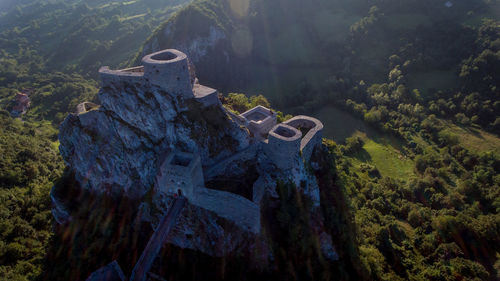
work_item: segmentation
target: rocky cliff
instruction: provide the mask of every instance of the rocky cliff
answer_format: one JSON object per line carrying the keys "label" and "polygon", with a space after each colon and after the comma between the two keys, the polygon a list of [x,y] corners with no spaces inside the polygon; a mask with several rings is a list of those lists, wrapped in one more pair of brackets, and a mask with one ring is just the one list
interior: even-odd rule
{"label": "rocky cliff", "polygon": [[66,163],[75,173],[76,178],[83,188],[112,195],[125,194],[132,198],[140,198],[151,188],[162,157],[171,150],[189,151],[200,155],[203,165],[209,165],[218,159],[224,158],[236,151],[248,145],[248,132],[242,129],[228,117],[223,107],[217,105],[205,107],[194,99],[185,100],[181,97],[174,98],[160,88],[152,85],[121,83],[102,88],[99,95],[101,106],[82,114],[70,114],[60,126],[60,151]]}
{"label": "rocky cliff", "polygon": [[[99,93],[99,104],[85,103],[78,106],[78,111],[65,119],[60,128],[60,153],[79,187],[90,194],[112,198],[126,197],[137,203],[132,212],[138,221],[148,223],[155,230],[169,209],[173,198],[180,195],[187,201],[166,241],[181,248],[189,248],[216,257],[235,255],[245,256],[259,264],[266,262],[272,257],[270,237],[262,230],[269,218],[261,220],[262,212],[272,213],[283,194],[276,190],[280,183],[288,182],[290,191],[295,188],[312,203],[302,211],[306,217],[318,217],[308,226],[319,238],[324,257],[335,258],[331,237],[325,232],[320,207],[320,191],[316,177],[309,167],[311,153],[321,146],[321,122],[315,119],[307,129],[301,123],[286,125],[277,125],[269,132],[278,138],[273,142],[256,137],[246,125],[245,118],[228,112],[218,100],[216,91],[199,84],[185,54],[176,50],[164,50],[144,57],[143,66],[115,71],[103,66],[100,70],[103,86]],[[52,196],[56,221],[61,225],[72,221],[72,212],[64,207],[66,198],[58,198],[63,192],[54,189]],[[290,138],[280,133],[279,126],[288,126],[295,138],[293,152],[285,149]],[[310,154],[300,147],[301,139],[310,145]],[[265,108],[264,112],[272,115],[273,111]],[[300,128],[309,132],[303,137]],[[311,133],[317,137],[308,138]]]}

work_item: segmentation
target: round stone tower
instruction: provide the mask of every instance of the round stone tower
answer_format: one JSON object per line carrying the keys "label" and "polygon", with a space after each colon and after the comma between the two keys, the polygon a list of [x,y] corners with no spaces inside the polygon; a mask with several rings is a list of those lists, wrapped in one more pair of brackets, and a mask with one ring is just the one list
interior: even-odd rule
{"label": "round stone tower", "polygon": [[174,49],[166,49],[146,56],[141,60],[144,67],[144,77],[147,82],[162,88],[168,93],[173,96],[182,96],[185,98],[193,98],[193,87],[192,78],[190,74],[188,58],[184,53]]}
{"label": "round stone tower", "polygon": [[275,164],[280,169],[290,169],[294,167],[299,156],[302,134],[299,130],[291,126],[284,124],[278,124],[270,130],[268,137],[268,142],[264,149],[267,155]]}

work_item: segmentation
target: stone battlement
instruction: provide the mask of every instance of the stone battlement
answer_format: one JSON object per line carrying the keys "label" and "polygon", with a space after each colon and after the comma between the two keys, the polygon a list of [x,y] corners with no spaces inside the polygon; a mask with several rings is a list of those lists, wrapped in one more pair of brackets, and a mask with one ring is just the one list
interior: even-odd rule
{"label": "stone battlement", "polygon": [[260,233],[260,207],[255,203],[239,195],[233,193],[211,189],[205,188],[201,188],[197,194],[196,198],[192,202],[193,204],[208,210],[214,212],[219,216],[233,222],[237,225],[248,231],[255,233]]}
{"label": "stone battlement", "polygon": [[99,72],[103,87],[109,86],[110,84],[133,83],[142,83],[144,78],[144,72],[138,72],[123,70],[111,70],[108,66],[104,66],[99,69]]}

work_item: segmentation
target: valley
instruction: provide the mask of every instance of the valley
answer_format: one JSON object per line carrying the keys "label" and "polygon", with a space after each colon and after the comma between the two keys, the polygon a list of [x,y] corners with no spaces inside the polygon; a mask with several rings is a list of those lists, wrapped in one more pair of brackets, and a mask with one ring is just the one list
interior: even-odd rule
{"label": "valley", "polygon": [[[104,198],[80,189],[73,172],[60,156],[60,125],[84,101],[100,104],[103,91],[98,69],[102,66],[118,69],[139,65],[144,55],[175,47],[189,56],[200,83],[219,90],[222,106],[236,115],[260,105],[273,109],[279,124],[297,115],[309,115],[323,122],[323,142],[313,158],[313,166],[303,168],[317,180],[321,203],[315,214],[309,217],[310,200],[301,192],[289,193],[303,183],[276,182],[275,195],[260,211],[268,249],[275,259],[273,266],[248,266],[248,256],[216,257],[172,244],[164,246],[152,268],[167,280],[232,280],[478,280],[500,279],[500,74],[500,0],[414,0],[394,1],[372,0],[314,0],[307,2],[296,0],[124,0],[33,0],[11,1],[0,1],[0,155],[0,280],[85,280],[90,273],[116,259],[129,275],[153,229],[137,218],[141,203],[154,200],[149,192],[141,200]],[[73,222],[57,227],[51,213],[50,189],[54,186],[68,197]],[[330,235],[339,260],[325,260],[327,251],[318,246],[326,238],[311,234],[320,228]],[[13,116],[18,92],[29,95],[30,105],[19,117]],[[212,149],[233,143],[221,135],[209,145]],[[232,184],[228,190],[253,185],[254,176],[245,176],[246,184]],[[203,118],[216,123],[220,115],[207,110]],[[203,144],[203,132],[194,130],[189,137]],[[136,162],[147,158],[143,147],[136,149]],[[242,241],[241,233],[217,221]],[[221,124],[207,127],[211,134],[219,131]],[[255,164],[248,162],[242,165],[255,173]],[[185,118],[201,119],[200,112]],[[110,184],[110,190],[123,188],[118,184]],[[130,151],[124,150],[119,159],[125,159]],[[102,166],[112,156],[98,160]],[[188,140],[183,147],[195,150]],[[220,185],[224,179],[209,184]],[[212,215],[200,212],[205,219]],[[316,216],[325,218],[320,224]]]}

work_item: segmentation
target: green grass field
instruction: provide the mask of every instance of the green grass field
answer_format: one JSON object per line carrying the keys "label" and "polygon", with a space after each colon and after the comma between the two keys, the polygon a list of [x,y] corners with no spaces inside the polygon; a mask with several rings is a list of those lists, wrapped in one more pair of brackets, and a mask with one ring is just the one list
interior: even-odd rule
{"label": "green grass field", "polygon": [[395,141],[388,138],[380,137],[373,139],[367,137],[366,134],[358,132],[354,135],[361,137],[364,141],[363,150],[353,155],[352,159],[354,164],[361,172],[363,164],[369,164],[375,166],[382,176],[384,176],[402,180],[407,180],[413,173],[413,169],[414,165],[412,160],[403,155],[399,149],[391,144]]}
{"label": "green grass field", "polygon": [[363,148],[371,158],[367,162],[375,166],[380,172],[382,176],[385,176],[404,180],[409,178],[413,173],[413,161],[409,159],[400,153],[400,151],[395,148],[391,145],[387,143],[379,143],[367,138],[363,147]]}
{"label": "green grass field", "polygon": [[459,141],[463,146],[472,151],[481,153],[488,152],[493,152],[500,153],[500,138],[492,134],[476,128],[472,127],[460,127],[450,122],[445,122],[448,129],[444,130],[457,135]]}
{"label": "green grass field", "polygon": [[363,151],[351,157],[354,165],[359,169],[362,164],[369,164],[375,166],[379,171],[381,175],[404,180],[409,178],[413,173],[413,161],[405,156],[401,152],[401,141],[395,138],[383,135],[360,119],[356,118],[347,112],[331,106],[327,106],[316,112],[313,116],[321,120],[324,125],[324,137],[332,139],[341,144],[347,137],[354,136],[358,136],[362,138],[364,142]]}

